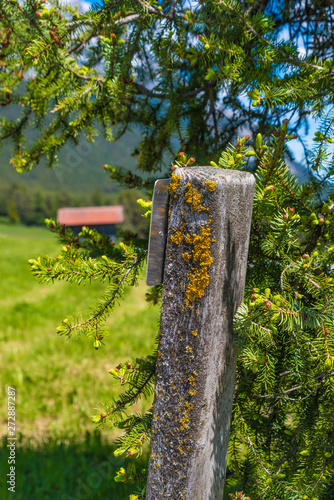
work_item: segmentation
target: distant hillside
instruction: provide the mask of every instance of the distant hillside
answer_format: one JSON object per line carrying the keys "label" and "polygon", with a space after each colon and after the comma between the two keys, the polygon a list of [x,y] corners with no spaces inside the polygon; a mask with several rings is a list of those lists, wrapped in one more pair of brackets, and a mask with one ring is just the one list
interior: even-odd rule
{"label": "distant hillside", "polygon": [[[91,192],[95,190],[100,190],[107,193],[117,190],[117,183],[111,180],[102,167],[104,163],[113,164],[134,170],[136,166],[136,157],[130,156],[140,141],[140,133],[135,130],[126,133],[120,140],[111,143],[104,140],[103,135],[95,138],[95,143],[88,143],[85,139],[81,140],[78,147],[68,145],[59,153],[59,165],[51,170],[45,167],[46,162],[42,162],[30,171],[18,174],[9,162],[12,154],[12,145],[6,142],[0,151],[0,180],[1,184],[23,183],[29,187],[35,188],[40,187],[44,190],[49,191],[69,190],[75,192]],[[12,106],[1,109],[0,114],[12,120],[17,120],[21,114],[21,108],[17,106]],[[29,128],[26,134],[28,143],[36,132]]]}
{"label": "distant hillside", "polygon": [[[3,187],[10,184],[22,184],[32,188],[40,188],[46,191],[70,191],[74,193],[90,193],[97,190],[107,193],[118,191],[118,184],[109,177],[101,166],[106,163],[121,166],[132,171],[136,170],[136,157],[131,155],[138,146],[140,139],[139,131],[126,132],[121,139],[112,143],[106,141],[98,136],[95,143],[89,143],[83,139],[77,147],[68,145],[59,153],[59,165],[48,170],[42,162],[30,171],[18,174],[9,162],[12,149],[9,143],[5,144],[0,152],[0,182]],[[306,181],[308,176],[306,170],[295,162],[288,162],[291,169],[301,182]],[[17,107],[0,111],[13,120],[20,115]],[[170,159],[166,159],[166,164],[169,164]]]}
{"label": "distant hillside", "polygon": [[[98,190],[108,193],[118,190],[118,184],[109,178],[102,166],[105,163],[119,165],[132,171],[136,170],[136,157],[130,156],[140,140],[139,132],[128,132],[118,141],[111,143],[102,140],[95,143],[87,143],[84,139],[78,147],[66,146],[59,156],[59,165],[51,169],[47,169],[43,163],[39,164],[31,171],[18,174],[9,162],[11,148],[6,144],[0,154],[0,183],[9,183],[24,184],[30,187],[40,187],[44,190],[49,191],[69,190],[76,193],[86,193]],[[296,175],[301,182],[305,182],[308,176],[307,171],[295,162],[288,162],[292,172]]]}
{"label": "distant hillside", "polygon": [[136,165],[136,157],[130,156],[141,138],[137,132],[127,132],[120,140],[113,143],[97,138],[95,143],[89,143],[83,139],[77,147],[67,145],[59,155],[59,165],[51,169],[47,169],[43,163],[39,164],[31,171],[18,174],[9,162],[12,149],[10,144],[5,144],[0,154],[0,176],[1,182],[10,183],[24,184],[30,187],[40,187],[48,191],[59,190],[70,190],[76,192],[87,192],[98,189],[108,193],[117,189],[117,184],[110,179],[102,167],[103,163],[114,164],[134,170]]}

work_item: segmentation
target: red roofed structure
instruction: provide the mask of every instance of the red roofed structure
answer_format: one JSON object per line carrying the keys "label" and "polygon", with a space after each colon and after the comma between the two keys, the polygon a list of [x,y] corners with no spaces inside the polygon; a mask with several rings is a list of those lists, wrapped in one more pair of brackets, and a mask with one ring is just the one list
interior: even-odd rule
{"label": "red roofed structure", "polygon": [[78,234],[83,226],[87,226],[100,232],[111,236],[115,236],[115,225],[120,224],[124,222],[123,207],[124,206],[119,205],[115,206],[82,207],[67,207],[58,209],[57,216],[57,222],[65,225]]}

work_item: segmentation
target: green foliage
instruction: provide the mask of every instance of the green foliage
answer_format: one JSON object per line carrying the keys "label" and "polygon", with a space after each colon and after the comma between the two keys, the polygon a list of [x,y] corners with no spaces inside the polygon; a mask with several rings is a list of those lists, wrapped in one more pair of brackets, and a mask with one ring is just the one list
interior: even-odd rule
{"label": "green foliage", "polygon": [[[76,145],[82,137],[93,143],[98,133],[110,142],[123,135],[132,124],[136,124],[142,133],[142,141],[135,151],[140,169],[146,172],[155,172],[163,165],[166,153],[175,157],[179,147],[192,153],[201,164],[209,156],[216,157],[223,148],[245,128],[268,135],[272,132],[272,124],[278,125],[277,112],[293,114],[298,108],[299,118],[296,129],[312,109],[318,113],[333,100],[329,88],[333,71],[329,52],[331,32],[328,28],[328,40],[320,41],[312,48],[312,42],[317,39],[316,22],[329,23],[321,1],[310,11],[315,19],[306,21],[301,18],[303,9],[291,14],[291,39],[283,42],[279,34],[289,16],[284,14],[293,8],[289,2],[276,9],[270,2],[251,3],[220,0],[201,1],[190,10],[182,0],[169,0],[161,5],[130,0],[120,3],[103,2],[82,15],[69,6],[60,6],[56,1],[50,10],[39,0],[31,0],[21,3],[16,0],[0,2],[3,57],[0,76],[2,92],[0,102],[3,107],[18,105],[22,111],[17,120],[1,117],[1,141],[10,136],[16,146],[12,164],[18,171],[30,169],[45,156],[49,166],[58,162],[58,152],[67,144]],[[126,174],[124,168],[112,166],[111,173],[114,178],[125,182]],[[301,31],[307,42],[307,57],[298,53]],[[30,126],[39,131],[34,141],[26,141],[26,131]],[[327,47],[326,58],[319,55]],[[241,99],[247,92],[250,101]],[[222,99],[220,89],[226,94]]]}
{"label": "green foliage", "polygon": [[[234,477],[243,478],[244,489],[254,498],[300,498],[301,493],[309,499],[327,489],[331,481],[333,472],[332,454],[326,452],[333,447],[331,409],[333,404],[334,308],[334,259],[333,252],[334,204],[321,201],[308,185],[299,185],[283,160],[285,143],[289,136],[284,124],[266,148],[257,138],[257,153],[259,164],[257,171],[245,298],[235,317],[235,329],[239,351],[232,427],[229,446],[230,468]],[[235,156],[235,147],[223,154],[220,163],[223,168],[231,167],[232,160]]]}
{"label": "green foliage", "polygon": [[[122,135],[133,124],[143,137],[134,154],[139,161],[136,174],[121,166],[103,165],[111,178],[129,187],[143,188],[151,198],[154,176],[164,176],[166,154],[174,158],[172,170],[187,165],[210,163],[218,168],[245,169],[255,172],[256,185],[245,298],[234,319],[239,352],[229,455],[229,481],[239,481],[246,494],[236,491],[235,497],[279,499],[320,498],[331,494],[333,471],[333,376],[334,358],[333,259],[334,239],[333,166],[332,65],[334,41],[330,27],[334,16],[327,1],[285,2],[204,0],[189,7],[183,0],[102,2],[83,15],[54,1],[50,9],[40,0],[23,1],[0,1],[2,48],[0,105],[20,105],[22,109],[19,119],[0,118],[0,141],[11,137],[15,149],[12,164],[17,171],[28,170],[44,156],[50,166],[56,163],[59,150],[68,143],[76,145],[81,137],[94,142],[99,126],[108,142]],[[98,350],[106,335],[105,320],[129,286],[136,284],[147,252],[147,242],[131,232],[123,233],[121,242],[113,245],[107,238],[87,228],[78,236],[49,220],[48,226],[58,234],[63,245],[57,258],[43,256],[30,261],[33,274],[42,283],[57,279],[79,283],[101,281],[108,284],[103,296],[85,316],[65,318],[57,333],[68,335],[86,333]],[[99,427],[108,423],[126,431],[118,443],[118,454],[137,457],[150,434],[151,411],[140,413],[132,405],[152,395],[156,354],[118,365],[110,372],[124,390],[119,397],[104,404],[104,410],[92,419]],[[300,186],[286,163],[293,155],[293,140],[302,141],[301,132],[311,114],[321,116],[322,121],[315,135],[313,152],[304,144],[305,162],[309,169],[310,183]],[[117,482],[143,481],[133,498],[145,496],[145,475],[132,465],[116,474]],[[162,287],[154,287],[147,297],[151,303],[159,303]],[[38,131],[33,142],[25,141],[29,126]],[[139,202],[149,218],[150,201]],[[299,49],[301,35],[305,42],[305,55]],[[9,207],[12,219],[17,218],[14,207]],[[281,36],[283,29],[290,33],[288,40]]]}
{"label": "green foliage", "polygon": [[152,218],[151,217],[152,209],[152,201],[145,201],[141,199],[138,199],[137,202],[140,207],[145,210],[147,210],[143,216],[148,219]]}
{"label": "green foliage", "polygon": [[108,286],[103,295],[96,304],[92,306],[89,314],[85,317],[67,317],[57,329],[57,333],[61,335],[86,334],[94,338],[94,348],[98,349],[105,336],[104,323],[107,315],[124,295],[125,287],[137,285],[138,275],[141,271],[146,251],[139,247],[123,243],[114,244],[108,236],[102,236],[94,230],[84,226],[78,237],[70,230],[51,220],[47,224],[60,235],[61,240],[65,240],[68,244],[62,246],[57,258],[51,258],[42,254],[38,259],[31,259],[29,262],[33,276],[41,283],[47,283],[56,279],[83,284],[97,280],[103,282],[108,281]]}
{"label": "green foliage", "polygon": [[227,494],[227,498],[229,499],[238,500],[250,500],[250,497],[244,495],[243,492],[239,491],[237,491],[234,496],[232,493]]}

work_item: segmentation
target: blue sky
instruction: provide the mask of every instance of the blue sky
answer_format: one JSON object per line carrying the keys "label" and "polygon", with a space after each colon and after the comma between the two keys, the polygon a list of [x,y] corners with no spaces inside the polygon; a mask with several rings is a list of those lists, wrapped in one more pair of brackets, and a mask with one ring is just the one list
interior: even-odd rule
{"label": "blue sky", "polygon": [[80,11],[86,11],[89,7],[92,2],[91,0],[67,0],[66,4],[67,3],[72,4],[70,5],[74,6],[78,5]]}

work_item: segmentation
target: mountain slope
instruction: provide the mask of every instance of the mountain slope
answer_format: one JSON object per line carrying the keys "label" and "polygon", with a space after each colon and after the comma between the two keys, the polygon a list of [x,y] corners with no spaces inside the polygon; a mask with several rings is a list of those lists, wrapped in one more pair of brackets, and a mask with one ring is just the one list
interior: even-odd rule
{"label": "mountain slope", "polygon": [[131,170],[135,170],[136,158],[131,155],[140,138],[138,132],[128,132],[118,141],[110,143],[103,139],[97,138],[95,143],[89,143],[83,139],[77,147],[67,145],[59,155],[59,165],[51,169],[46,168],[42,163],[29,172],[18,174],[9,162],[12,149],[10,144],[5,144],[0,154],[0,175],[1,183],[8,183],[25,184],[30,187],[40,187],[48,191],[68,189],[77,192],[87,192],[97,189],[107,192],[117,190],[117,184],[110,179],[102,167],[104,163],[120,165]]}

